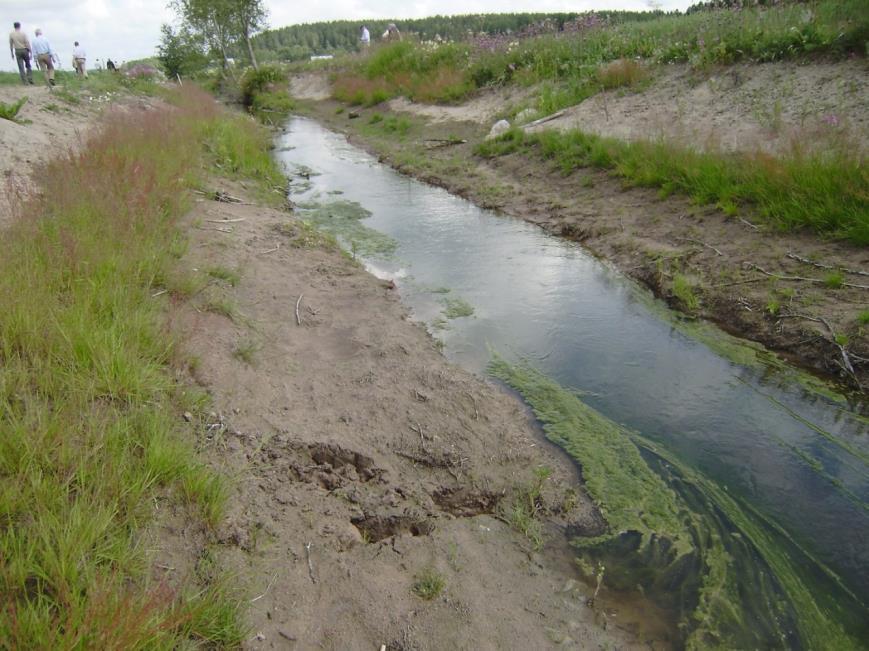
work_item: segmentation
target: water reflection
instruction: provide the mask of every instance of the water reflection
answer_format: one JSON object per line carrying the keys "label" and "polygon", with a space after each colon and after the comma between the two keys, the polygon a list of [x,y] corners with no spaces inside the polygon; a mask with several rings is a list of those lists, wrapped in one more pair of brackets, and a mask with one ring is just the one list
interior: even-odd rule
{"label": "water reflection", "polygon": [[296,147],[279,155],[288,164],[305,164],[318,172],[306,197],[340,189],[345,199],[358,202],[373,213],[366,225],[388,234],[399,243],[395,259],[367,261],[370,269],[381,276],[395,279],[417,319],[431,323],[440,316],[442,305],[434,288],[445,287],[475,307],[474,317],[453,320],[439,333],[450,359],[477,372],[485,369],[492,348],[509,357],[526,359],[563,385],[589,392],[583,399],[610,418],[631,427],[772,518],[830,568],[866,603],[869,599],[869,475],[867,425],[850,411],[861,406],[840,404],[811,392],[775,367],[740,366],[687,335],[651,303],[644,292],[574,244],[550,237],[531,225],[484,211],[441,190],[399,175],[310,120],[293,119],[284,140]]}

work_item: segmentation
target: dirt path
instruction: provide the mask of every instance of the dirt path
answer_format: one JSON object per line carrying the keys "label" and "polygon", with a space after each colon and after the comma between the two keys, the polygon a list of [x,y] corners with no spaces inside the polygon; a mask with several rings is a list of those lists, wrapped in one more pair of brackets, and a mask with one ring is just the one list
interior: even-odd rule
{"label": "dirt path", "polygon": [[[303,110],[330,127],[342,132],[398,170],[447,189],[474,202],[535,223],[549,232],[581,242],[586,248],[644,284],[675,308],[713,321],[731,333],[759,342],[798,364],[840,381],[844,387],[869,386],[869,351],[869,328],[859,320],[869,304],[869,283],[865,275],[844,271],[840,286],[827,286],[827,279],[836,268],[869,272],[869,250],[803,233],[779,233],[756,225],[748,218],[732,219],[712,207],[699,207],[676,195],[663,199],[653,190],[629,187],[604,172],[585,168],[566,175],[543,159],[519,153],[488,160],[473,155],[473,148],[489,130],[477,122],[433,121],[416,115],[405,136],[399,136],[383,127],[388,121],[369,122],[372,113],[391,114],[385,105],[355,111],[355,120],[338,111],[335,101],[306,102]],[[697,305],[688,305],[674,288],[677,275],[689,285]],[[468,140],[462,145],[430,148],[429,142],[458,138]],[[846,343],[854,374],[846,370],[841,341]]]}
{"label": "dirt path", "polygon": [[[218,543],[195,550],[203,535],[176,521],[159,537],[163,567],[193,568],[207,555],[235,574],[250,600],[251,648],[422,649],[669,648],[672,633],[652,605],[622,603],[617,613],[603,600],[593,609],[586,602],[592,591],[581,581],[564,533],[599,531],[602,522],[580,488],[576,470],[533,429],[519,400],[499,388],[447,363],[424,328],[412,323],[392,286],[378,280],[285,211],[202,200],[190,216],[192,241],[184,264],[216,276],[241,275],[237,284],[214,280],[194,305],[183,309],[179,324],[195,361],[193,375],[213,398],[215,412],[201,426],[204,454],[236,480],[228,520],[219,528]],[[545,545],[536,552],[529,539],[503,521],[514,499],[529,499],[523,488],[534,483],[534,469],[542,465],[553,470],[538,501]],[[427,602],[413,588],[427,572],[431,583],[443,580],[443,591]],[[220,185],[243,197],[244,187]]]}

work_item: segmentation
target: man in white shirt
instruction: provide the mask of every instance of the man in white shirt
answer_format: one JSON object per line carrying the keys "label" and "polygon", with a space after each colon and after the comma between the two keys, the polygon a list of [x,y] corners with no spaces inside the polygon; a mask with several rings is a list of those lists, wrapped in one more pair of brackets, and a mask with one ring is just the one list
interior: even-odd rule
{"label": "man in white shirt", "polygon": [[82,47],[77,40],[74,44],[73,55],[73,61],[76,74],[86,79],[88,78],[86,66],[86,53],[83,47]]}
{"label": "man in white shirt", "polygon": [[49,42],[46,38],[42,36],[42,30],[38,28],[35,32],[35,37],[32,42],[33,52],[40,66],[45,72],[49,85],[55,86],[54,75],[55,75],[54,64],[58,59]]}
{"label": "man in white shirt", "polygon": [[370,35],[369,31],[364,24],[360,29],[360,40],[361,46],[363,50],[367,49],[370,44]]}

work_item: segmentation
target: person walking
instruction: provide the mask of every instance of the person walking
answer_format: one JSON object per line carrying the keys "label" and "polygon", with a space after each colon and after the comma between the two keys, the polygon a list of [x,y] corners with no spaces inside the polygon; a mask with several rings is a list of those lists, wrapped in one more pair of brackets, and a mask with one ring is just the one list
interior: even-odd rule
{"label": "person walking", "polygon": [[22,31],[20,22],[14,22],[13,26],[13,30],[9,35],[10,54],[17,64],[22,83],[33,85],[33,79],[31,63],[31,44],[26,34]]}
{"label": "person walking", "polygon": [[33,50],[33,54],[35,55],[40,66],[45,72],[49,85],[54,87],[55,83],[54,78],[55,74],[54,63],[58,61],[58,57],[53,50],[47,38],[43,37],[41,28],[35,31],[35,37],[32,44]]}
{"label": "person walking", "polygon": [[88,75],[86,67],[86,53],[84,48],[80,45],[78,41],[75,40],[73,52],[73,61],[75,70],[77,75],[87,79]]}
{"label": "person walking", "polygon": [[366,25],[362,25],[360,29],[360,43],[363,50],[365,50],[369,47],[370,43],[370,34]]}

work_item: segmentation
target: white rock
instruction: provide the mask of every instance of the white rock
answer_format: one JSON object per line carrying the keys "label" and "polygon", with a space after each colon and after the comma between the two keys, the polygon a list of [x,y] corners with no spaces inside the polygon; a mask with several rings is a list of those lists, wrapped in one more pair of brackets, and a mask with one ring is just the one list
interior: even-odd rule
{"label": "white rock", "polygon": [[492,139],[497,137],[501,135],[510,129],[510,123],[506,120],[501,119],[494,124],[486,138],[487,139]]}

